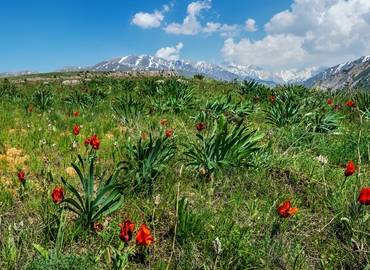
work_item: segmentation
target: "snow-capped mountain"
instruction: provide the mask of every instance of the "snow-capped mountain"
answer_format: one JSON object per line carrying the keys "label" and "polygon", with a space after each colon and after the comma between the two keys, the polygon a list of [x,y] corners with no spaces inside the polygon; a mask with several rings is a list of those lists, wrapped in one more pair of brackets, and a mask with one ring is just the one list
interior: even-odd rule
{"label": "snow-capped mountain", "polygon": [[311,87],[316,87],[324,89],[331,89],[336,90],[341,89],[345,87],[354,88],[369,87],[370,83],[370,55],[364,56],[356,60],[343,63],[327,69],[324,71],[309,79],[304,82],[305,85]]}
{"label": "snow-capped mountain", "polygon": [[202,61],[195,62],[183,60],[168,60],[161,58],[148,55],[143,55],[139,56],[128,56],[116,58],[106,61],[104,61],[90,68],[92,71],[147,71],[154,70],[175,71],[181,75],[188,76],[192,76],[196,74],[202,74],[213,79],[229,81],[236,79],[239,80],[251,80],[251,79],[269,84],[277,84],[301,82],[311,77],[317,73],[317,69],[295,70],[276,72],[269,72],[253,65],[245,66],[227,64],[223,65],[218,65],[212,64]]}
{"label": "snow-capped mountain", "polygon": [[270,81],[274,82],[278,84],[293,83],[299,83],[310,78],[315,75],[323,69],[316,67],[306,68],[301,70],[297,69],[284,70],[275,72],[267,71],[255,66],[251,65],[246,66],[234,65],[228,65],[224,67],[229,71],[242,77],[258,78],[260,80],[266,81]]}

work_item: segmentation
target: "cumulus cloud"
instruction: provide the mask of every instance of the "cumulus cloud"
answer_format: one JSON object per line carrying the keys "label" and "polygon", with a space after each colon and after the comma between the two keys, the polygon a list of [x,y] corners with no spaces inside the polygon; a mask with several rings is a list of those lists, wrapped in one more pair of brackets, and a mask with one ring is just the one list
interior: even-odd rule
{"label": "cumulus cloud", "polygon": [[182,23],[172,23],[165,27],[164,30],[168,33],[180,35],[180,34],[185,35],[195,35],[201,32],[203,28],[202,27],[201,23],[199,22],[198,17],[200,15],[201,11],[207,9],[211,8],[211,1],[196,1],[198,2],[193,2],[188,5],[187,10],[187,15],[184,19]]}
{"label": "cumulus cloud", "polygon": [[184,46],[182,42],[181,42],[176,45],[177,46],[171,47],[165,47],[158,50],[155,55],[157,57],[163,58],[167,60],[178,60],[180,57],[180,53],[183,47]]}
{"label": "cumulus cloud", "polygon": [[257,27],[256,22],[254,19],[250,18],[248,19],[247,19],[245,23],[246,29],[249,32],[255,32],[257,31]]}
{"label": "cumulus cloud", "polygon": [[234,25],[222,24],[218,22],[208,22],[203,26],[199,19],[200,15],[203,10],[207,10],[211,8],[211,0],[204,1],[199,1],[190,3],[187,8],[187,15],[184,19],[182,23],[172,23],[166,26],[164,29],[167,33],[179,35],[196,35],[202,33],[210,34],[214,33],[218,33],[224,37],[231,37],[235,36],[240,32],[241,28],[239,25]]}
{"label": "cumulus cloud", "polygon": [[140,12],[136,13],[133,17],[131,23],[142,28],[147,29],[152,28],[156,28],[160,27],[162,22],[164,19],[164,14],[169,11],[171,7],[173,4],[172,3],[168,5],[164,5],[161,11],[156,10],[152,13]]}
{"label": "cumulus cloud", "polygon": [[295,0],[290,9],[275,14],[265,26],[266,35],[263,39],[255,41],[244,39],[237,41],[230,39],[226,39],[222,52],[226,60],[240,64],[254,64],[274,69],[278,69],[290,67],[305,67],[310,65],[323,66],[328,66],[343,62],[370,53],[370,0]]}

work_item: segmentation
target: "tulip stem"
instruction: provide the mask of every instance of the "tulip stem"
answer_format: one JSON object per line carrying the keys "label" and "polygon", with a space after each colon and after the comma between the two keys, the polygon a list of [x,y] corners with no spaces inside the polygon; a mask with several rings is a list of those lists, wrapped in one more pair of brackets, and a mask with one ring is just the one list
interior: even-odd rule
{"label": "tulip stem", "polygon": [[179,181],[177,189],[176,204],[176,210],[175,223],[174,234],[172,244],[172,248],[169,260],[168,261],[166,269],[167,270],[169,269],[172,259],[175,247],[176,237],[177,231],[178,217],[179,199],[180,187],[180,183]]}

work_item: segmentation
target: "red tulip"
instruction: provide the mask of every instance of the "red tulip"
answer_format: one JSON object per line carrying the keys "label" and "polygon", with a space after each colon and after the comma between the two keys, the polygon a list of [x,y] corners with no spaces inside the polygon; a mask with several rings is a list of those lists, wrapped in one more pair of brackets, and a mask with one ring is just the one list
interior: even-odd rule
{"label": "red tulip", "polygon": [[166,119],[161,119],[160,121],[160,125],[165,126],[168,124],[168,120]]}
{"label": "red tulip", "polygon": [[24,171],[22,170],[20,170],[17,175],[19,180],[22,184],[26,181],[26,176]]}
{"label": "red tulip", "polygon": [[274,103],[276,100],[276,96],[272,95],[271,97],[270,95],[270,99],[271,103]]}
{"label": "red tulip", "polygon": [[98,150],[100,146],[100,141],[95,133],[91,138],[90,142],[90,146],[91,145],[93,149]]}
{"label": "red tulip", "polygon": [[126,220],[123,224],[119,224],[119,226],[121,229],[119,236],[121,240],[127,243],[132,239],[132,236],[135,228],[135,224],[130,221],[131,220]]}
{"label": "red tulip", "polygon": [[72,114],[76,117],[78,117],[80,115],[79,111],[76,111]]}
{"label": "red tulip", "polygon": [[204,123],[201,122],[197,124],[196,127],[196,128],[199,132],[205,129],[206,128]]}
{"label": "red tulip", "polygon": [[55,187],[52,192],[51,196],[54,203],[57,204],[61,203],[64,199],[64,191],[62,187]]}
{"label": "red tulip", "polygon": [[298,212],[298,208],[295,208],[291,207],[291,203],[288,199],[286,202],[285,200],[282,204],[281,203],[277,209],[279,215],[282,217],[286,218],[294,215]]}
{"label": "red tulip", "polygon": [[333,104],[333,99],[329,98],[328,100],[327,98],[327,104],[330,106],[334,105]]}
{"label": "red tulip", "polygon": [[76,123],[73,128],[73,132],[76,137],[80,132],[80,125],[79,127]]}
{"label": "red tulip", "polygon": [[144,246],[148,246],[154,243],[154,239],[152,235],[151,234],[150,229],[144,224],[143,223],[140,227],[139,231],[137,232],[136,239],[136,243],[139,245]]}
{"label": "red tulip", "polygon": [[349,107],[355,107],[355,103],[351,100],[350,100],[346,102],[346,106]]}
{"label": "red tulip", "polygon": [[370,187],[364,187],[366,188],[362,188],[359,195],[358,200],[359,203],[363,205],[370,205]]}
{"label": "red tulip", "polygon": [[91,138],[86,138],[84,142],[85,146],[86,146],[90,145],[91,141]]}
{"label": "red tulip", "polygon": [[355,163],[352,160],[348,162],[346,166],[346,168],[344,174],[347,177],[353,175],[355,173],[356,169]]}
{"label": "red tulip", "polygon": [[168,138],[172,137],[174,132],[172,129],[169,129],[165,131],[165,136]]}

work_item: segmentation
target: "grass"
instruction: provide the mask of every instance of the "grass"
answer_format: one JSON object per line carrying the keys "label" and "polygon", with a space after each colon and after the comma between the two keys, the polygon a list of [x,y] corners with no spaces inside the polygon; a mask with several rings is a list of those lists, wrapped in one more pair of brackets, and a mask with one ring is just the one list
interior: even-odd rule
{"label": "grass", "polygon": [[[359,96],[345,91],[335,94],[289,85],[272,89],[251,83],[238,84],[213,81],[202,78],[180,80],[164,78],[113,78],[108,76],[89,74],[90,78],[82,84],[73,86],[62,85],[58,77],[68,78],[71,74],[52,74],[54,79],[46,85],[41,82],[4,81],[0,82],[0,218],[0,269],[157,269],[368,269],[370,265],[370,209],[356,202],[360,189],[370,185],[370,138],[368,133],[370,121],[364,116],[369,93],[365,91]],[[123,168],[115,180],[120,189],[113,193],[123,201],[115,212],[99,216],[97,221],[104,229],[97,232],[79,222],[78,216],[52,201],[51,194],[55,186],[64,186],[65,197],[73,197],[60,179],[66,179],[84,197],[84,191],[71,163],[79,163],[78,155],[85,157],[93,155],[95,162],[93,174],[96,187],[122,164]],[[119,224],[128,219],[136,224],[134,236],[142,223],[149,227],[155,242],[147,247],[137,246],[134,238],[128,244],[121,242]],[[277,207],[286,199],[299,209],[297,214],[288,218],[279,217]],[[100,141],[99,150],[94,150],[84,145],[84,140],[95,133]],[[349,159],[356,163],[356,173],[345,180],[344,169]],[[355,98],[362,100],[361,107],[348,108],[344,103]],[[25,188],[17,179],[18,170],[24,170],[26,174]],[[253,150],[249,151],[248,134],[258,134],[258,140],[253,140]],[[200,121],[205,122],[205,130],[197,131],[196,125]],[[82,128],[77,136],[72,133],[75,124]],[[173,135],[166,137],[167,129],[173,129]],[[326,102],[330,97],[336,103],[331,106]],[[45,251],[44,256],[34,246]],[[63,246],[59,241],[62,232]],[[97,191],[89,189],[89,195]],[[110,199],[101,200],[102,205]]]}

